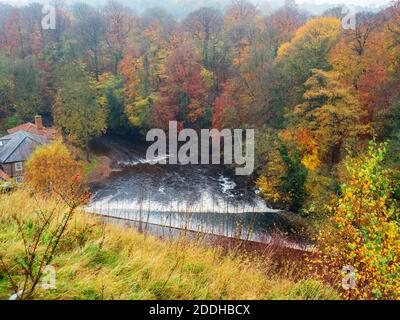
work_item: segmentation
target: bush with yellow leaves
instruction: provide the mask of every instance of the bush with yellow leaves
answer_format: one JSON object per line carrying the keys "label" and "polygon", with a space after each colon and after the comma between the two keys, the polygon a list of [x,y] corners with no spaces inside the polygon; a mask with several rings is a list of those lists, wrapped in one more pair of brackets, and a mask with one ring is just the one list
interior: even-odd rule
{"label": "bush with yellow leaves", "polygon": [[34,192],[42,195],[49,194],[53,192],[62,193],[63,196],[69,196],[70,194],[69,186],[72,178],[75,182],[79,180],[80,184],[84,185],[83,163],[76,161],[72,156],[68,149],[61,140],[58,140],[49,144],[38,147],[33,153],[31,157],[27,162],[25,175],[26,185]]}
{"label": "bush with yellow leaves", "polygon": [[341,277],[340,273],[343,267],[350,266],[355,270],[355,285],[353,289],[343,290],[343,297],[349,299],[400,299],[400,211],[398,203],[393,197],[394,191],[398,190],[399,182],[391,177],[391,172],[381,166],[386,152],[386,144],[378,145],[372,141],[365,156],[357,159],[347,159],[347,168],[349,175],[349,181],[342,186],[342,195],[339,199],[329,225],[321,232],[318,240],[321,252],[318,269],[326,272],[325,276],[333,276],[337,271],[338,281]]}

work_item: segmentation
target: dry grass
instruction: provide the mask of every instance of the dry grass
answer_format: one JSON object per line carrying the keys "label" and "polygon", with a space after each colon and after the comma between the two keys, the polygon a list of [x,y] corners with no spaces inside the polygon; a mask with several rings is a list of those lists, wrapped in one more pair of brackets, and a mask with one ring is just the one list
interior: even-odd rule
{"label": "dry grass", "polygon": [[[282,275],[268,266],[274,264],[265,257],[261,260],[244,255],[223,254],[220,249],[208,247],[181,239],[164,241],[115,225],[106,225],[82,213],[77,213],[69,225],[58,252],[52,264],[57,270],[57,288],[53,290],[38,289],[33,298],[38,299],[337,299],[336,291],[312,279],[295,280]],[[17,215],[26,221],[27,228],[37,222],[35,211],[40,206],[42,210],[50,210],[57,206],[57,212],[61,213],[66,209],[52,201],[35,200],[22,190],[10,195],[2,195],[0,199],[0,253],[7,265],[12,267],[13,276],[18,280],[22,280],[23,272],[18,266],[18,260],[24,257],[24,246],[19,234],[13,215]],[[4,270],[0,268],[0,299],[6,299],[13,293]]]}

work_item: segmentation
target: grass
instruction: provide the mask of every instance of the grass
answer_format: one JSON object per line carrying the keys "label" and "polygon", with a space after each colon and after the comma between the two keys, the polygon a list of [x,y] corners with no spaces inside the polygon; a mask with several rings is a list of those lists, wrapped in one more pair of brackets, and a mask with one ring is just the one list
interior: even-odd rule
{"label": "grass", "polygon": [[101,163],[100,159],[96,156],[95,155],[91,155],[90,162],[87,163],[85,167],[85,173],[88,174],[92,173],[97,166]]}
{"label": "grass", "polygon": [[[77,212],[70,224],[60,244],[59,251],[52,263],[56,270],[56,289],[50,290],[37,289],[33,299],[337,299],[338,295],[334,290],[318,281],[311,279],[294,279],[272,269],[273,261],[268,261],[268,256],[260,259],[243,254],[226,253],[215,247],[206,247],[200,244],[181,239],[165,241],[116,225],[106,225],[83,213]],[[22,190],[9,195],[0,195],[0,255],[6,263],[17,281],[22,281],[23,271],[17,264],[24,255],[24,246],[13,216],[17,215],[24,220],[27,234],[36,220],[36,211],[39,206],[43,210],[51,210],[55,207],[60,214],[66,209],[52,201],[35,200]],[[0,299],[8,299],[13,292],[5,274],[5,269],[0,266]]]}

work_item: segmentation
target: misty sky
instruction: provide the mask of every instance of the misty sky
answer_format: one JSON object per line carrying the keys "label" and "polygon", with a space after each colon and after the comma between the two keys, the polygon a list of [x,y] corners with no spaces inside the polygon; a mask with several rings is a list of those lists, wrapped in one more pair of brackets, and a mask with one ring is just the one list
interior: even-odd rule
{"label": "misty sky", "polygon": [[[343,3],[359,5],[375,5],[373,4],[380,5],[387,4],[391,2],[391,0],[297,0],[297,3],[308,3],[323,4],[327,3],[332,4],[339,3]],[[0,2],[4,2],[16,4],[21,4],[23,3],[36,2],[32,0],[8,0],[6,1],[0,1]],[[64,2],[72,2],[75,0],[67,0]],[[40,1],[35,1],[38,2],[46,2],[42,0],[38,0]],[[136,0],[132,0],[133,4]],[[86,1],[82,0],[82,3]],[[162,3],[162,0],[160,0],[160,3]],[[181,0],[183,3],[184,1]]]}
{"label": "misty sky", "polygon": [[357,5],[372,5],[376,4],[377,5],[381,5],[386,4],[391,2],[391,0],[343,0],[297,0],[297,3],[305,3],[303,2],[320,4],[327,3],[333,4],[342,3],[349,3]]}

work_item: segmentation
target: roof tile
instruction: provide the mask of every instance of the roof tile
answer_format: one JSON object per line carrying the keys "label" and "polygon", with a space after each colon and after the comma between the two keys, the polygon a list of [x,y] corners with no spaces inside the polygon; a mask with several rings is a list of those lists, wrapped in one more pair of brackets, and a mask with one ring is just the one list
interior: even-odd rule
{"label": "roof tile", "polygon": [[49,139],[54,139],[57,132],[57,130],[53,128],[47,128],[43,127],[42,129],[38,129],[35,124],[28,122],[29,123],[22,124],[16,127],[7,130],[8,133],[11,134],[21,131],[24,131],[32,133],[38,135],[46,136]]}
{"label": "roof tile", "polygon": [[48,143],[48,139],[44,136],[33,134],[29,132],[25,131],[18,131],[18,132],[4,136],[5,137],[0,138],[0,163],[11,163],[15,162],[26,161],[30,156],[35,148],[40,145]]}

